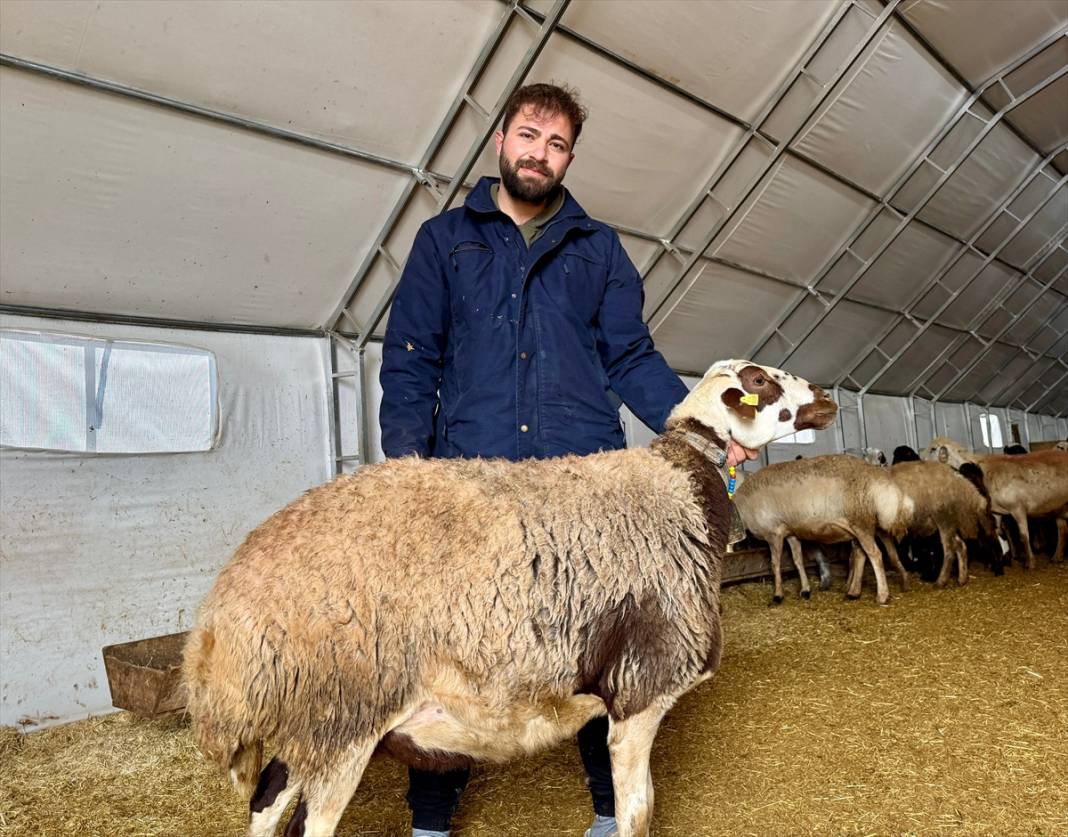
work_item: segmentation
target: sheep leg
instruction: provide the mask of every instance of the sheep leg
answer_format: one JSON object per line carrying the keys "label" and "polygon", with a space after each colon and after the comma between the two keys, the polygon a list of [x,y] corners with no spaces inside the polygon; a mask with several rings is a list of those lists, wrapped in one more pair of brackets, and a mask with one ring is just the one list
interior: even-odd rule
{"label": "sheep leg", "polygon": [[1035,557],[1032,548],[1028,525],[1028,519],[1025,511],[1018,507],[1010,513],[1018,527],[1021,541],[1022,541],[1026,558],[1026,562],[1025,566],[1029,570],[1035,569]]}
{"label": "sheep leg", "polygon": [[325,770],[311,777],[305,782],[305,793],[286,829],[285,837],[329,837],[335,833],[335,829],[360,781],[378,740],[364,740],[352,744],[331,769]]}
{"label": "sheep leg", "polygon": [[966,544],[959,534],[954,534],[954,545],[957,556],[958,574],[958,584],[962,586],[966,585],[969,579],[968,564],[968,556]]}
{"label": "sheep leg", "polygon": [[661,721],[674,700],[665,695],[640,712],[623,720],[610,719],[609,743],[615,800],[615,808],[618,837],[648,837],[651,827],[654,797],[654,791],[650,768],[651,749]]}
{"label": "sheep leg", "polygon": [[819,573],[819,590],[824,591],[831,589],[832,579],[830,565],[821,546],[817,544],[814,548],[813,553],[818,565]]}
{"label": "sheep leg", "polygon": [[250,810],[250,820],[247,837],[272,837],[281,817],[292,798],[299,792],[302,783],[289,776],[287,765],[276,757],[272,759],[260,774],[258,782],[249,804]]}
{"label": "sheep leg", "polygon": [[857,532],[858,540],[872,565],[875,574],[877,587],[876,599],[879,604],[886,604],[889,600],[889,592],[881,553],[873,534],[865,532]]}
{"label": "sheep leg", "polygon": [[773,593],[772,604],[780,604],[784,600],[781,569],[781,563],[783,547],[783,535],[774,532],[768,541],[770,547],[774,589]]}
{"label": "sheep leg", "polygon": [[865,556],[858,543],[853,540],[850,558],[850,569],[847,581],[847,591],[846,596],[850,599],[858,599],[861,594],[863,575]]}
{"label": "sheep leg", "polygon": [[811,596],[811,591],[809,581],[804,566],[802,548],[799,539],[794,536],[788,536],[787,541],[790,547],[792,560],[798,572],[801,585],[801,597],[808,600]]}
{"label": "sheep leg", "polygon": [[951,569],[955,554],[954,536],[949,532],[939,528],[939,535],[943,553],[943,560],[940,572],[935,582],[935,586],[939,588],[945,587],[948,582]]}
{"label": "sheep leg", "polygon": [[1060,561],[1064,559],[1066,546],[1066,542],[1068,542],[1068,519],[1064,518],[1058,518],[1056,522],[1058,533],[1056,550],[1051,560],[1056,561]]}
{"label": "sheep leg", "polygon": [[902,591],[907,593],[909,589],[909,580],[907,571],[901,560],[895,543],[892,537],[885,535],[880,535],[880,539],[886,551],[891,563],[900,574]]}

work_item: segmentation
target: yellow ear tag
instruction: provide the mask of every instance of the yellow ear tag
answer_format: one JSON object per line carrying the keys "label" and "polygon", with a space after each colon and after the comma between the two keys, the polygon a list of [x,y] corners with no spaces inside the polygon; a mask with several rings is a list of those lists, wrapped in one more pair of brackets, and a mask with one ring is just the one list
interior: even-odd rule
{"label": "yellow ear tag", "polygon": [[754,393],[755,394],[748,394],[744,395],[740,398],[740,402],[752,406],[759,406],[759,395]]}

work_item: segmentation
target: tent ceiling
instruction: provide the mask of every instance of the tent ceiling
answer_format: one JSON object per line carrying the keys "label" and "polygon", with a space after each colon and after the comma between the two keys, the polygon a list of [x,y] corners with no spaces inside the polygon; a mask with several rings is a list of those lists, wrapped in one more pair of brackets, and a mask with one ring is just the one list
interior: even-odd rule
{"label": "tent ceiling", "polygon": [[570,2],[554,30],[541,23],[561,7],[550,0],[514,4],[491,0],[235,3],[6,0],[0,7],[0,285],[1,305],[248,326],[342,329],[365,341],[380,333],[398,271],[419,225],[478,175],[496,172],[485,121],[528,61],[526,80],[564,79],[580,89],[592,112],[567,183],[591,213],[615,225],[646,282],[647,314],[660,347],[679,371],[699,371],[718,356],[751,355],[831,385],[1068,410],[1060,389],[1068,364],[1068,74],[1068,5],[1062,1],[870,0],[662,0],[648,3]]}

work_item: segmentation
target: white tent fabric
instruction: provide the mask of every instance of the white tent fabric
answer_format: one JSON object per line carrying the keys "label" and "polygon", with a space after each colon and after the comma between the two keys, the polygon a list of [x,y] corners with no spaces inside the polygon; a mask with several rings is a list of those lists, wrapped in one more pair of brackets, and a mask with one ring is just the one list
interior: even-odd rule
{"label": "white tent fabric", "polygon": [[[768,458],[925,440],[942,432],[981,446],[980,415],[995,415],[1026,442],[1064,438],[1068,429],[1068,7],[1066,0],[405,0],[291,0],[206,3],[189,0],[5,0],[0,5],[0,312],[3,326],[200,345],[219,357],[222,445],[206,453],[122,458],[2,451],[2,723],[75,715],[107,707],[99,646],[188,626],[194,604],[246,530],[309,485],[378,457],[378,349],[395,283],[420,223],[461,201],[478,176],[497,172],[491,135],[505,98],[519,83],[554,80],[577,86],[591,112],[566,183],[591,214],[614,225],[645,282],[647,318],[659,348],[678,372],[692,376],[722,357],[754,357],[834,388],[843,409],[838,427],[810,445],[775,445]],[[649,431],[624,413],[631,443],[647,441]]]}
{"label": "white tent fabric", "polygon": [[[3,515],[0,530],[0,672],[0,725],[36,726],[107,709],[111,703],[100,651],[102,645],[187,629],[220,566],[256,524],[329,476],[325,339],[169,331],[167,339],[213,351],[219,364],[221,431],[218,447],[205,453],[126,456],[91,456],[8,450],[0,451],[0,493]],[[0,319],[2,328],[35,329],[135,340],[158,339],[158,332],[143,327],[77,323],[5,316]]]}
{"label": "white tent fabric", "polygon": [[[4,305],[23,309],[350,333],[363,344],[381,334],[395,279],[419,224],[440,209],[440,196],[463,197],[464,183],[451,184],[466,157],[475,162],[462,181],[496,171],[485,117],[519,81],[556,78],[579,86],[592,111],[568,184],[592,213],[618,226],[648,283],[649,313],[679,370],[719,352],[718,337],[691,311],[731,304],[725,270],[699,273],[704,258],[734,269],[769,298],[746,317],[752,340],[733,344],[733,355],[753,354],[823,381],[876,391],[948,396],[912,354],[893,347],[909,318],[933,318],[912,340],[949,328],[958,349],[974,329],[994,341],[989,356],[1035,357],[1031,346],[983,325],[1020,283],[1044,290],[1031,314],[1051,320],[1068,296],[1063,239],[1066,226],[1068,7],[1058,0],[968,2],[948,0],[757,0],[750,2],[447,2],[183,3],[8,0],[0,17],[4,240],[0,247]],[[952,259],[963,277],[952,305],[932,277]],[[824,324],[848,340],[840,347],[864,367],[847,369],[828,354]],[[952,386],[952,397],[974,397],[990,383],[975,375]],[[1039,351],[1064,370],[1065,343],[1056,341]],[[974,282],[969,262],[990,262]]]}

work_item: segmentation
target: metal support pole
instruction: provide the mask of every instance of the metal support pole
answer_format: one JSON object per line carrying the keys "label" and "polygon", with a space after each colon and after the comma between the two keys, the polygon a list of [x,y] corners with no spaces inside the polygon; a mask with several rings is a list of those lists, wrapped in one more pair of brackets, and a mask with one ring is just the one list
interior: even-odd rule
{"label": "metal support pole", "polygon": [[868,447],[868,437],[867,433],[863,402],[864,397],[863,393],[858,393],[856,402],[860,435],[860,446],[862,451]]}
{"label": "metal support pole", "polygon": [[837,453],[844,453],[845,447],[844,410],[841,405],[840,387],[835,384],[832,390],[835,403],[839,405],[839,409],[837,413],[836,420]]}
{"label": "metal support pole", "polygon": [[907,442],[914,450],[918,450],[917,429],[916,422],[914,396],[909,396],[906,400],[906,438]]}

